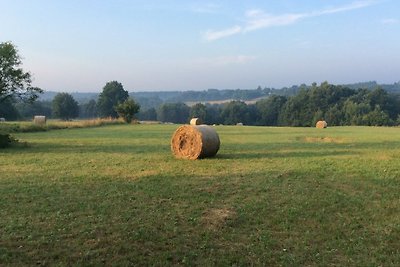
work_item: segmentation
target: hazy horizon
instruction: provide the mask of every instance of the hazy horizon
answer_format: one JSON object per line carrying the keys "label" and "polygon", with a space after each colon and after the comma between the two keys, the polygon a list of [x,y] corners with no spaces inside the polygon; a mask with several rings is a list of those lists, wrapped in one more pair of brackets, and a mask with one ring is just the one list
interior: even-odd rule
{"label": "hazy horizon", "polygon": [[276,88],[327,81],[334,84],[347,84],[370,81],[386,84],[392,84],[400,80],[400,52],[397,46],[400,42],[400,2],[393,0],[363,0],[359,1],[337,0],[326,2],[309,0],[300,2],[295,0],[273,1],[254,0],[250,1],[164,1],[124,0],[105,2],[90,0],[52,1],[48,0],[28,1],[16,0],[12,1],[0,0],[2,8],[0,42],[11,41],[17,46],[24,63],[24,69],[31,72],[34,78],[33,85],[48,91],[98,93],[108,81],[116,80],[122,83],[125,89],[132,92],[206,90],[211,88],[220,89],[254,89],[258,86]]}

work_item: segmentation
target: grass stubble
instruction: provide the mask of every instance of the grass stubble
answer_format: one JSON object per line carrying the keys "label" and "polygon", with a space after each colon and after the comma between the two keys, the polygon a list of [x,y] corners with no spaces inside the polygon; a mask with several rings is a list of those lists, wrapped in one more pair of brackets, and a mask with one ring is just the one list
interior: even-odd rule
{"label": "grass stubble", "polygon": [[215,158],[193,161],[175,159],[170,150],[170,138],[177,125],[114,125],[98,128],[70,129],[44,132],[15,134],[17,138],[28,143],[28,147],[17,147],[0,150],[0,265],[156,265],[241,265],[327,266],[331,265],[360,266],[395,266],[400,264],[400,162],[399,128],[351,127],[331,127],[326,129],[216,126],[222,145]]}

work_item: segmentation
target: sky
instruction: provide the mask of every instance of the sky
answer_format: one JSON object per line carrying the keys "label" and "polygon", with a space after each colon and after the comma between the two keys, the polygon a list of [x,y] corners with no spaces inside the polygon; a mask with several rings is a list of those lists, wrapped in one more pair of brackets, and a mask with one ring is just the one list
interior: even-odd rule
{"label": "sky", "polygon": [[46,90],[64,92],[100,92],[108,81],[120,81],[127,91],[203,90],[211,88],[222,89],[253,89],[259,86],[278,88],[295,85],[327,81],[334,84],[374,81],[381,83],[392,83],[400,81],[400,1],[396,0],[279,0],[249,0],[245,1],[227,0],[107,0],[34,0],[0,0],[0,42],[10,41],[16,46],[23,60],[23,68],[33,74],[33,85]]}

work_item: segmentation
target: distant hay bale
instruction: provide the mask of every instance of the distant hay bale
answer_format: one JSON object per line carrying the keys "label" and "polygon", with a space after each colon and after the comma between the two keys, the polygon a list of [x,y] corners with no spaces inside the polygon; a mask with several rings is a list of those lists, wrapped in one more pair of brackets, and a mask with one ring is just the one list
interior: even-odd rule
{"label": "distant hay bale", "polygon": [[220,145],[220,140],[218,135],[214,128],[210,126],[206,125],[185,125],[178,128],[174,133],[171,140],[171,149],[173,153],[177,158],[196,159],[210,157],[214,156],[218,152]]}
{"label": "distant hay bale", "polygon": [[202,122],[200,118],[192,118],[190,121],[190,125],[201,125],[202,123]]}
{"label": "distant hay bale", "polygon": [[327,128],[327,122],[325,121],[318,121],[316,124],[316,128],[321,128],[319,129],[326,128]]}
{"label": "distant hay bale", "polygon": [[45,125],[46,123],[46,116],[34,116],[33,123],[37,125]]}
{"label": "distant hay bale", "polygon": [[5,122],[6,121],[5,118],[0,118],[0,122]]}
{"label": "distant hay bale", "polygon": [[243,126],[243,124],[244,123],[240,122],[235,125],[239,126]]}

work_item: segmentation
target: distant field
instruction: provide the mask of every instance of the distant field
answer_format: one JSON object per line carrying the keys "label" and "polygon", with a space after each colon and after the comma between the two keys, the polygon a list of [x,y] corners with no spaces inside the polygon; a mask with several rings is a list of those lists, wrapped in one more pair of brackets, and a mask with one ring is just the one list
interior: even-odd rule
{"label": "distant field", "polygon": [[334,127],[325,129],[217,126],[221,141],[221,148],[216,158],[195,161],[177,160],[171,155],[169,141],[177,125],[113,125],[97,128],[70,129],[31,133],[20,133],[15,136],[29,145],[0,150],[0,265],[92,265],[153,265],[157,266],[174,265],[222,266],[226,265],[341,266],[400,266],[400,128],[356,127]]}

